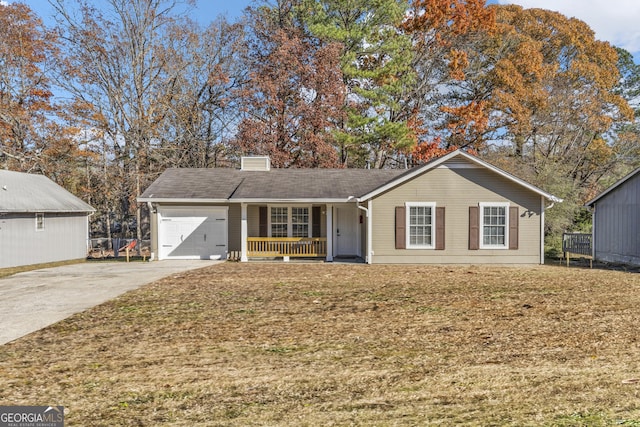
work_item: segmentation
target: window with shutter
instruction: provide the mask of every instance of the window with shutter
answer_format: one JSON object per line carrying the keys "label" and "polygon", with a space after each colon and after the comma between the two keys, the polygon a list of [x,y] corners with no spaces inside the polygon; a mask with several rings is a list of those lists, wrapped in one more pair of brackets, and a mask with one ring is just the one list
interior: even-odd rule
{"label": "window with shutter", "polygon": [[431,202],[407,202],[404,206],[396,207],[396,249],[444,249],[444,208],[436,208],[435,203]]}

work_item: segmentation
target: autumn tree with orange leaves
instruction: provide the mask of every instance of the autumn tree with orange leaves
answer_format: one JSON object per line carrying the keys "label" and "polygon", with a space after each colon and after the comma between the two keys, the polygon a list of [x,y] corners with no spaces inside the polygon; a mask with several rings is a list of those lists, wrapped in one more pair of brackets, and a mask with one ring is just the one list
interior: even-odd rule
{"label": "autumn tree with orange leaves", "polygon": [[314,39],[306,32],[300,15],[299,2],[287,0],[279,0],[275,6],[262,6],[249,11],[253,37],[248,40],[246,64],[250,71],[249,82],[240,92],[245,101],[244,106],[245,117],[239,125],[237,135],[232,144],[241,154],[269,155],[274,167],[336,167],[340,165],[332,128],[343,119],[342,107],[345,94],[339,62],[340,45],[332,43],[324,43]]}
{"label": "autumn tree with orange leaves", "polygon": [[592,30],[582,21],[551,11],[539,9],[528,9],[512,6],[491,6],[495,11],[499,31],[486,41],[487,52],[494,58],[490,68],[469,81],[470,87],[485,89],[491,111],[488,138],[501,141],[485,154],[489,159],[535,184],[565,199],[563,203],[549,213],[547,225],[557,232],[569,228],[574,218],[601,178],[611,173],[618,160],[614,147],[615,139],[611,135],[614,125],[632,119],[633,113],[625,99],[615,92],[620,78],[617,52],[611,45],[596,39]]}
{"label": "autumn tree with orange leaves", "polygon": [[481,44],[495,29],[495,12],[486,7],[484,0],[451,1],[445,0],[416,0],[411,3],[409,16],[402,25],[402,30],[411,35],[415,56],[413,66],[418,76],[416,84],[408,95],[406,110],[413,115],[411,121],[415,134],[419,136],[418,144],[412,152],[412,159],[417,162],[424,161],[457,148],[480,149],[484,142],[483,135],[487,128],[489,111],[486,101],[470,94],[465,86],[468,77],[473,77],[477,71],[475,67],[483,55]]}
{"label": "autumn tree with orange leaves", "polygon": [[51,69],[58,55],[57,39],[54,33],[44,28],[41,21],[26,5],[18,3],[6,5],[0,4],[0,26],[2,33],[0,40],[0,167],[29,172],[45,173],[58,182],[72,184],[73,169],[80,157],[79,153],[69,141],[68,136],[55,120],[51,79]]}

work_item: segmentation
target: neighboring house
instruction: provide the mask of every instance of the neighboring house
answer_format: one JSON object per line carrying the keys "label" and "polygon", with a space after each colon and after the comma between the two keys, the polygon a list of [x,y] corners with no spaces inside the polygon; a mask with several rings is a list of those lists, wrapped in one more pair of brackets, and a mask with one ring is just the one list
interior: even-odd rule
{"label": "neighboring house", "polygon": [[331,261],[336,258],[355,257],[374,263],[544,263],[544,212],[547,207],[561,200],[465,152],[455,151],[422,166],[407,170],[332,169],[271,169],[267,157],[243,157],[241,169],[168,169],[139,197],[139,202],[148,203],[152,217],[152,250],[159,259],[178,258],[226,258],[233,254],[242,261],[262,257],[318,257]]}
{"label": "neighboring house", "polygon": [[593,258],[600,261],[629,264],[640,266],[640,167],[590,201],[585,204],[592,209],[593,239],[592,244]]}
{"label": "neighboring house", "polygon": [[0,170],[0,268],[28,265],[85,258],[87,254],[88,224],[88,215],[95,211],[93,208],[52,181],[44,176],[4,170]]}

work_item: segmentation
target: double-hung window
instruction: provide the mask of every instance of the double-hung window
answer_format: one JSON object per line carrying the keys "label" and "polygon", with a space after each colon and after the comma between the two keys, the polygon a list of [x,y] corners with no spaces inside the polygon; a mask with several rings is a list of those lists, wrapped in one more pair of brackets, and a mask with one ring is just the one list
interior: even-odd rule
{"label": "double-hung window", "polygon": [[271,237],[288,237],[288,229],[289,231],[288,222],[288,207],[271,207],[271,218],[270,225]]}
{"label": "double-hung window", "polygon": [[480,247],[484,249],[507,249],[509,240],[508,232],[509,230],[509,203],[480,203]]}
{"label": "double-hung window", "polygon": [[430,249],[434,248],[435,236],[435,203],[423,202],[406,202],[406,228],[407,236],[406,247],[418,249]]}
{"label": "double-hung window", "polygon": [[291,237],[309,237],[309,207],[291,207]]}
{"label": "double-hung window", "polygon": [[310,229],[310,209],[308,206],[300,207],[292,207],[270,206],[270,237],[309,237]]}

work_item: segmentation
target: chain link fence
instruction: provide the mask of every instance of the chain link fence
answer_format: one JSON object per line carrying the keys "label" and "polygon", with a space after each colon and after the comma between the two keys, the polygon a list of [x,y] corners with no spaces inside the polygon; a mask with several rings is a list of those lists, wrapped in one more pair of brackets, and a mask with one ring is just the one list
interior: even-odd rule
{"label": "chain link fence", "polygon": [[126,248],[129,247],[129,253],[133,256],[141,256],[148,259],[150,255],[150,250],[151,240],[143,240],[120,238],[114,238],[110,239],[106,238],[94,238],[88,240],[88,258],[118,258],[125,255]]}

